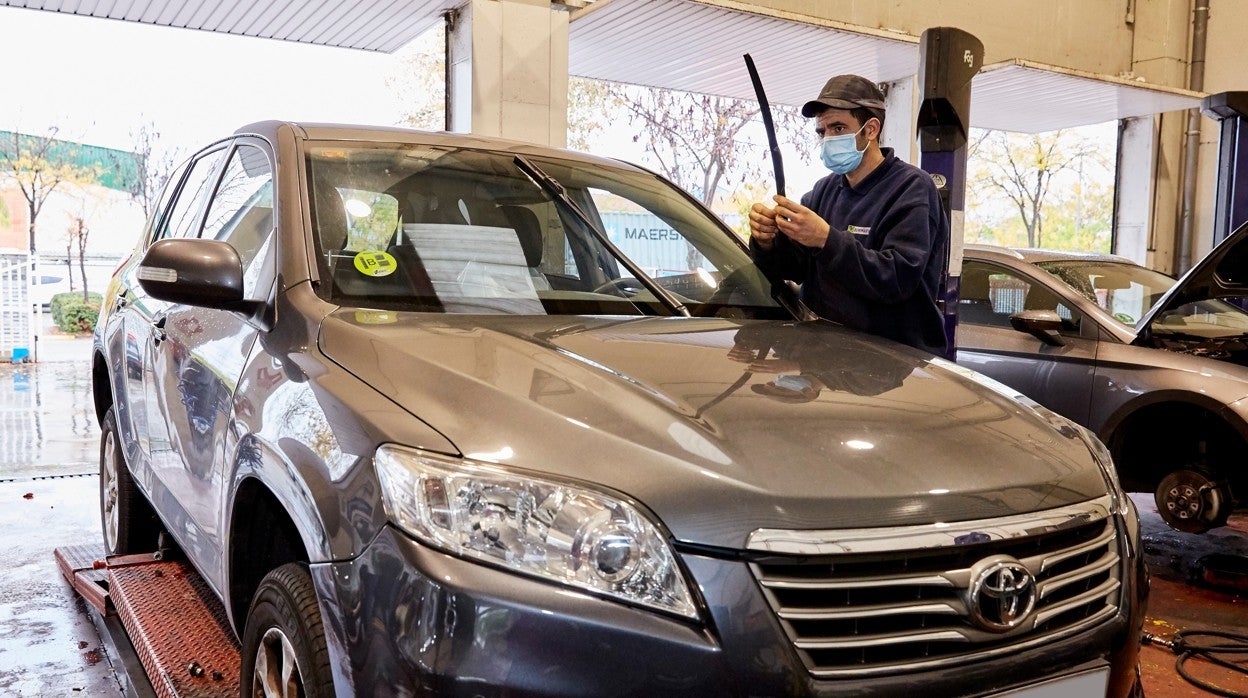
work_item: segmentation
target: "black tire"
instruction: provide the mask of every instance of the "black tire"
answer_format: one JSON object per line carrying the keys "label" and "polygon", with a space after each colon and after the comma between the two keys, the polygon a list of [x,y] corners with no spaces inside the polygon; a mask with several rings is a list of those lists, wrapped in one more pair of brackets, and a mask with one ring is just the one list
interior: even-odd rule
{"label": "black tire", "polygon": [[101,428],[100,457],[100,500],[101,524],[106,555],[123,555],[155,551],[157,543],[158,526],[150,506],[135,484],[125,459],[114,408],[110,407],[105,415]]}
{"label": "black tire", "polygon": [[[269,572],[262,580],[254,596],[247,618],[242,644],[241,698],[265,696],[303,696],[307,698],[321,698],[334,696],[332,674],[324,634],[322,619],[310,576],[304,564],[288,563]],[[296,665],[289,675],[298,685],[281,687],[276,678],[282,674],[284,657],[294,656]],[[288,652],[282,652],[283,644],[287,645]]]}

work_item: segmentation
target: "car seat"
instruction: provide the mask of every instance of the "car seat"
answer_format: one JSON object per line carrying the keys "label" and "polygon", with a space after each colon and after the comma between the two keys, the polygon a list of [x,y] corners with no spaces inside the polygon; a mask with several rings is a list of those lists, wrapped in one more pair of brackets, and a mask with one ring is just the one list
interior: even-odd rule
{"label": "car seat", "polygon": [[536,290],[550,290],[550,284],[540,269],[543,253],[544,238],[538,216],[529,208],[517,205],[502,205],[497,208],[506,216],[508,225],[515,231],[524,255],[526,264]]}

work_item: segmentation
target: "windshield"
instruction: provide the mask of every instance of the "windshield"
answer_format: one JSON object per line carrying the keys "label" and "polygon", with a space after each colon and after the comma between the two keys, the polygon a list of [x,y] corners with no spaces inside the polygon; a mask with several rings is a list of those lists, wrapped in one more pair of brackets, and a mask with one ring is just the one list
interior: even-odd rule
{"label": "windshield", "polygon": [[[773,298],[771,285],[753,263],[744,245],[700,207],[657,176],[620,168],[528,155],[526,159],[558,185],[539,186],[508,153],[428,145],[335,143],[314,145],[307,151],[316,244],[322,282],[318,290],[328,301],[347,306],[449,313],[668,315],[683,307],[696,316],[790,317]],[[556,199],[560,187],[568,199]]]}
{"label": "windshield", "polygon": [[1065,260],[1036,263],[1039,267],[1059,278],[1077,292],[1104,309],[1122,324],[1133,327],[1146,313],[1176,282],[1174,278],[1135,264],[1110,261]]}
{"label": "windshield", "polygon": [[[1106,310],[1118,321],[1134,328],[1142,317],[1178,282],[1172,277],[1131,263],[1083,261],[1042,262],[1037,265],[1061,279],[1071,287]],[[1151,332],[1153,336],[1180,339],[1218,339],[1243,337],[1248,331],[1248,312],[1241,308],[1242,300],[1233,303],[1215,299],[1209,299],[1182,304],[1159,313],[1151,322]]]}

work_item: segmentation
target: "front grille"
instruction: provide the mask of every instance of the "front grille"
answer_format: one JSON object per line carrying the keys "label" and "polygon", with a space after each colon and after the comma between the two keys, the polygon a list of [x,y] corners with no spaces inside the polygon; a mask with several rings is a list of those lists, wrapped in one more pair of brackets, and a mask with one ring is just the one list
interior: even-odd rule
{"label": "front grille", "polygon": [[[1082,631],[1117,614],[1121,583],[1118,533],[1106,499],[1024,516],[944,525],[818,532],[761,530],[751,535],[749,549],[769,554],[750,565],[779,621],[812,675],[829,678],[889,674],[954,664],[1019,650]],[[1034,607],[1027,611],[1022,602],[1034,597]]]}

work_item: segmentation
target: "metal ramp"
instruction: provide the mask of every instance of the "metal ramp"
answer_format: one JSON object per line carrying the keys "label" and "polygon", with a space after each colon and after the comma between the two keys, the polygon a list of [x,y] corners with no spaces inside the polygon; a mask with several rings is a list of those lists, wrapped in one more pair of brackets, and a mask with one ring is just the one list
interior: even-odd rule
{"label": "metal ramp", "polygon": [[[221,607],[205,583],[190,566],[178,561],[163,561],[150,554],[104,558],[101,546],[81,545],[58,548],[53,552],[62,574],[84,600],[106,618],[118,618],[127,637],[111,638],[116,646],[132,645],[148,682],[128,693],[135,696],[154,695],[163,698],[225,698],[239,695],[239,649]],[[130,677],[134,685],[140,677]]]}

